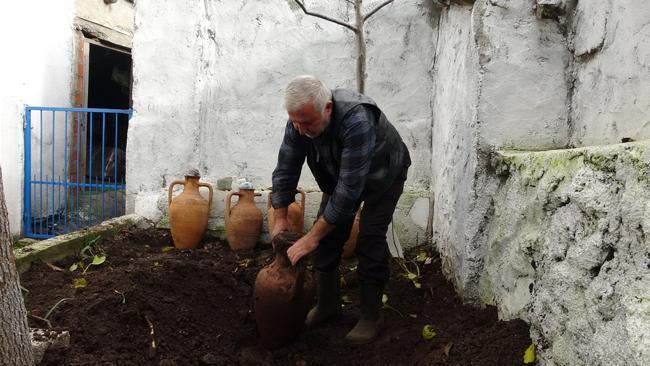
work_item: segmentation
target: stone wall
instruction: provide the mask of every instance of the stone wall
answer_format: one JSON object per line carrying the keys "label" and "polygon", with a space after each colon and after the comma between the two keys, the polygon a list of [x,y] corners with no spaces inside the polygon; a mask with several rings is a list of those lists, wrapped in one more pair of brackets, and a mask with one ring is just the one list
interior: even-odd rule
{"label": "stone wall", "polygon": [[[650,138],[648,118],[650,108],[643,97],[647,94],[647,57],[650,47],[643,36],[647,28],[650,3],[527,0],[523,1],[492,0],[488,1],[442,1],[434,66],[432,157],[431,189],[434,193],[433,236],[442,258],[444,270],[466,302],[496,304],[503,318],[521,317],[529,322],[544,365],[643,364],[648,362],[647,294],[648,290],[647,223],[637,228],[638,222],[647,222],[647,170],[638,170],[647,164],[647,143],[606,147],[594,146]],[[588,161],[569,159],[572,169],[561,182],[569,186],[565,195],[576,201],[564,207],[551,192],[520,188],[532,179],[528,176],[554,170],[561,156],[588,156]],[[519,168],[504,176],[503,164],[494,164],[498,161],[522,158]],[[549,151],[535,156],[495,153],[500,149]],[[561,247],[565,250],[556,264],[550,255]],[[546,181],[529,184],[561,189]],[[598,212],[593,214],[589,199],[597,200]],[[600,268],[616,265],[611,274]],[[562,224],[569,226],[570,241]],[[585,146],[582,151],[569,149],[576,146]],[[588,320],[577,319],[585,313]],[[597,167],[601,159],[606,166]]]}
{"label": "stone wall", "polygon": [[523,318],[531,324],[531,332],[543,365],[642,365],[650,363],[650,142],[529,153],[521,152],[501,152],[493,158],[494,173],[499,177],[499,187],[494,199],[494,212],[486,229],[485,265],[480,275],[480,294],[482,302],[497,305],[501,318]]}

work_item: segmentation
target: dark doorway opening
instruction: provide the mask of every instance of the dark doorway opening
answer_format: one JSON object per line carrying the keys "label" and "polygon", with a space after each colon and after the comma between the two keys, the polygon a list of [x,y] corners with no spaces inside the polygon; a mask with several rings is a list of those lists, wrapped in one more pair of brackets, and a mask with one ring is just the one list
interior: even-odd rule
{"label": "dark doorway opening", "polygon": [[[89,148],[87,152],[87,175],[91,183],[95,181],[118,183],[123,183],[125,178],[125,165],[128,122],[128,116],[123,114],[105,113],[89,113],[87,117],[90,123],[87,129],[87,143]],[[115,109],[129,109],[132,104],[131,98],[132,78],[132,59],[129,52],[106,47],[90,43],[89,47],[88,68],[88,94],[87,104],[88,108]]]}

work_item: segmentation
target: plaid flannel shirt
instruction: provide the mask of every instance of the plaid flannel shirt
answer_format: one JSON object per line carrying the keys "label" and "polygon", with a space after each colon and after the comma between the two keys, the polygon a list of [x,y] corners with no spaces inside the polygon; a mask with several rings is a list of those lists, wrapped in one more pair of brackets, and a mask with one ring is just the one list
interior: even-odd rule
{"label": "plaid flannel shirt", "polygon": [[[362,104],[351,109],[343,119],[338,130],[339,137],[334,136],[332,121],[319,137],[312,139],[300,135],[289,120],[286,125],[284,137],[279,152],[277,165],[273,173],[272,180],[273,187],[272,202],[275,208],[287,207],[294,200],[295,192],[305,158],[310,151],[314,154],[320,180],[319,184],[322,191],[330,195],[328,203],[323,213],[323,217],[328,223],[333,224],[354,218],[356,205],[362,197],[375,146],[378,117],[370,107]],[[340,151],[333,151],[333,141],[340,137]],[[328,182],[327,186],[335,188],[330,192],[321,184],[323,180]],[[385,173],[388,167],[382,167]],[[334,154],[340,154],[339,159]]]}

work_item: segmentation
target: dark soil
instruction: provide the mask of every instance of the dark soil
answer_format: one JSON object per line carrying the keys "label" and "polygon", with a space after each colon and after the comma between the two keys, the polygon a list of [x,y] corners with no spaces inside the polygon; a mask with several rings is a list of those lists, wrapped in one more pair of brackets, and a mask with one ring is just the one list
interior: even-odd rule
{"label": "dark soil", "polygon": [[[31,327],[45,326],[35,316],[43,317],[56,303],[65,298],[50,314],[49,319],[54,329],[68,329],[71,335],[71,348],[50,351],[42,364],[49,365],[297,365],[521,365],[524,352],[531,342],[526,323],[519,321],[499,322],[494,308],[480,309],[463,305],[441,272],[439,261],[435,256],[430,264],[419,263],[421,288],[415,288],[395,261],[391,280],[385,291],[391,309],[384,309],[386,321],[380,337],[372,344],[354,347],[346,345],[342,340],[355,323],[358,310],[356,273],[353,260],[342,265],[346,283],[343,292],[346,301],[343,320],[302,334],[296,342],[273,352],[257,347],[255,319],[253,312],[253,287],[258,270],[273,260],[269,247],[235,254],[222,242],[207,242],[194,251],[162,250],[172,242],[168,231],[135,230],[119,234],[100,245],[107,255],[106,263],[89,268],[83,276],[80,270],[68,271],[73,259],[54,264],[62,270],[38,262],[21,277],[22,285],[30,291],[26,298]],[[422,337],[422,327],[431,324],[438,334],[428,341]],[[72,285],[74,278],[87,279],[87,287],[75,289]]]}

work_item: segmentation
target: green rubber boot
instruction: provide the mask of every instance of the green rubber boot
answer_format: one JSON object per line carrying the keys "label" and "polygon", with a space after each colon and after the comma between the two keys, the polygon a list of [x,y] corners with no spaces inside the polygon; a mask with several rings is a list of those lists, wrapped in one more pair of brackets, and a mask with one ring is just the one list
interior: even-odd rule
{"label": "green rubber boot", "polygon": [[305,327],[310,329],[315,327],[330,320],[335,320],[340,318],[342,314],[340,292],[340,276],[338,270],[330,272],[324,272],[316,271],[316,279],[317,303],[315,307],[311,309],[307,315],[305,322]]}
{"label": "green rubber boot", "polygon": [[355,327],[346,335],[346,341],[351,344],[358,345],[370,343],[375,340],[378,335],[383,322],[383,315],[381,312],[383,289],[383,285],[371,284],[362,282],[360,285],[360,294],[361,316]]}

